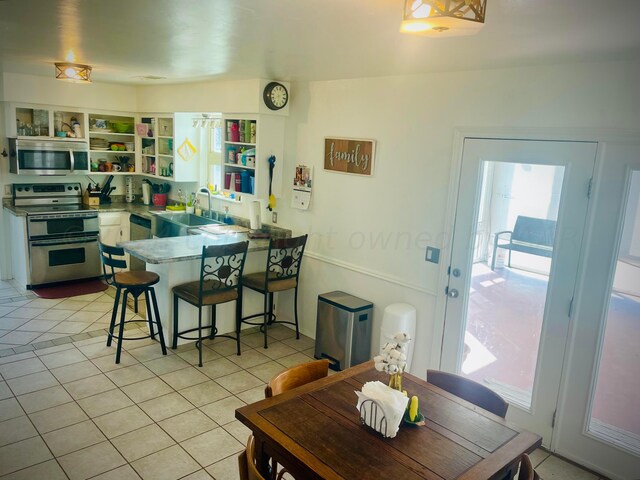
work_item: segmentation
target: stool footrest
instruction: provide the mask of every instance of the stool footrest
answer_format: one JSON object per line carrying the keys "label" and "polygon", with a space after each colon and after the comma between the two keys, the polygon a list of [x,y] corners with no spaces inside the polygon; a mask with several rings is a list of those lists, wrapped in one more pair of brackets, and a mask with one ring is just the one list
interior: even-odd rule
{"label": "stool footrest", "polygon": [[[149,335],[141,337],[123,337],[122,341],[123,340],[141,340],[146,339],[153,338],[149,333]],[[119,338],[116,334],[110,335],[112,334],[106,334],[110,337],[116,340],[119,340]]]}
{"label": "stool footrest", "polygon": [[[256,323],[248,321],[248,319],[257,318],[259,317],[264,318],[265,312],[260,312],[262,313],[253,314],[248,316],[242,317],[241,322],[249,325],[258,326],[262,326],[264,322],[262,320],[258,323]],[[271,324],[275,322],[276,316],[275,314],[271,314],[271,319],[266,323]]]}
{"label": "stool footrest", "polygon": [[[186,330],[175,334],[175,337],[180,338],[186,340],[194,340],[198,341],[201,339],[198,337],[190,337],[185,334],[193,332],[198,330],[198,328],[194,328],[192,329]],[[237,340],[236,337],[229,334],[215,334],[213,338],[225,337],[223,338],[228,338],[233,340]],[[212,326],[203,326],[201,330],[210,330]]]}

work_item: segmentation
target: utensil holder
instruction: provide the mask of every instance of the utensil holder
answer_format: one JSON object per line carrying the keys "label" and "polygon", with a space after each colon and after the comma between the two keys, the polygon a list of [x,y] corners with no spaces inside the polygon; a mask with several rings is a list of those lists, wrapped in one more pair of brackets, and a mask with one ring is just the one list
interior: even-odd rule
{"label": "utensil holder", "polygon": [[156,206],[166,206],[167,202],[167,194],[165,193],[154,193],[153,196],[153,205]]}

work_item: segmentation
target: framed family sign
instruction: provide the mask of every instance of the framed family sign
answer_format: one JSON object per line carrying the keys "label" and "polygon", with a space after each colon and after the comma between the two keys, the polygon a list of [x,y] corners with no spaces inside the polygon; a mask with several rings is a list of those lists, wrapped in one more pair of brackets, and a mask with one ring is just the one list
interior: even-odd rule
{"label": "framed family sign", "polygon": [[357,139],[333,138],[325,137],[324,162],[324,169],[337,172],[371,176],[373,172],[373,166],[375,150],[375,140]]}

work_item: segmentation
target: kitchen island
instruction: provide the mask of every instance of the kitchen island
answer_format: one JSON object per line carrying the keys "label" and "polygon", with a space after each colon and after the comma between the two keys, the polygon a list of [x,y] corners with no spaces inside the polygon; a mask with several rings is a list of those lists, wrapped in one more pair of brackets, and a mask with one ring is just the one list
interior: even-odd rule
{"label": "kitchen island", "polygon": [[[229,244],[249,240],[248,252],[243,273],[252,273],[265,270],[266,258],[269,243],[269,239],[249,239],[246,233],[231,233],[221,235],[198,234],[185,236],[132,241],[119,243],[125,252],[146,262],[146,270],[159,274],[160,280],[155,287],[159,310],[167,344],[170,345],[173,338],[173,297],[172,290],[174,286],[199,279],[203,246]],[[217,316],[217,327],[220,334],[235,332],[235,302],[218,305]],[[180,331],[197,327],[198,323],[197,309],[183,301],[179,301]],[[261,296],[245,290],[243,297],[243,315],[261,312],[263,307]],[[203,325],[209,325],[211,316],[209,306],[203,309]],[[187,340],[179,339],[179,344],[188,343]]]}

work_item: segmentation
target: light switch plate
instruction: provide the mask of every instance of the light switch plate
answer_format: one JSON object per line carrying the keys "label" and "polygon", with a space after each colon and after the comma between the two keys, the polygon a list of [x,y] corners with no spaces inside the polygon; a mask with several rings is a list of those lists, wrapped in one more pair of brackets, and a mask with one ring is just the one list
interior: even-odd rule
{"label": "light switch plate", "polygon": [[272,212],[272,223],[276,224],[277,222],[277,216],[278,218],[277,212],[273,211],[275,212]]}
{"label": "light switch plate", "polygon": [[10,184],[8,184],[4,186],[4,195],[7,196],[11,196],[12,194],[12,185]]}
{"label": "light switch plate", "polygon": [[425,260],[429,262],[431,262],[437,264],[439,263],[440,249],[435,247],[430,247],[428,246],[426,250],[426,255]]}

